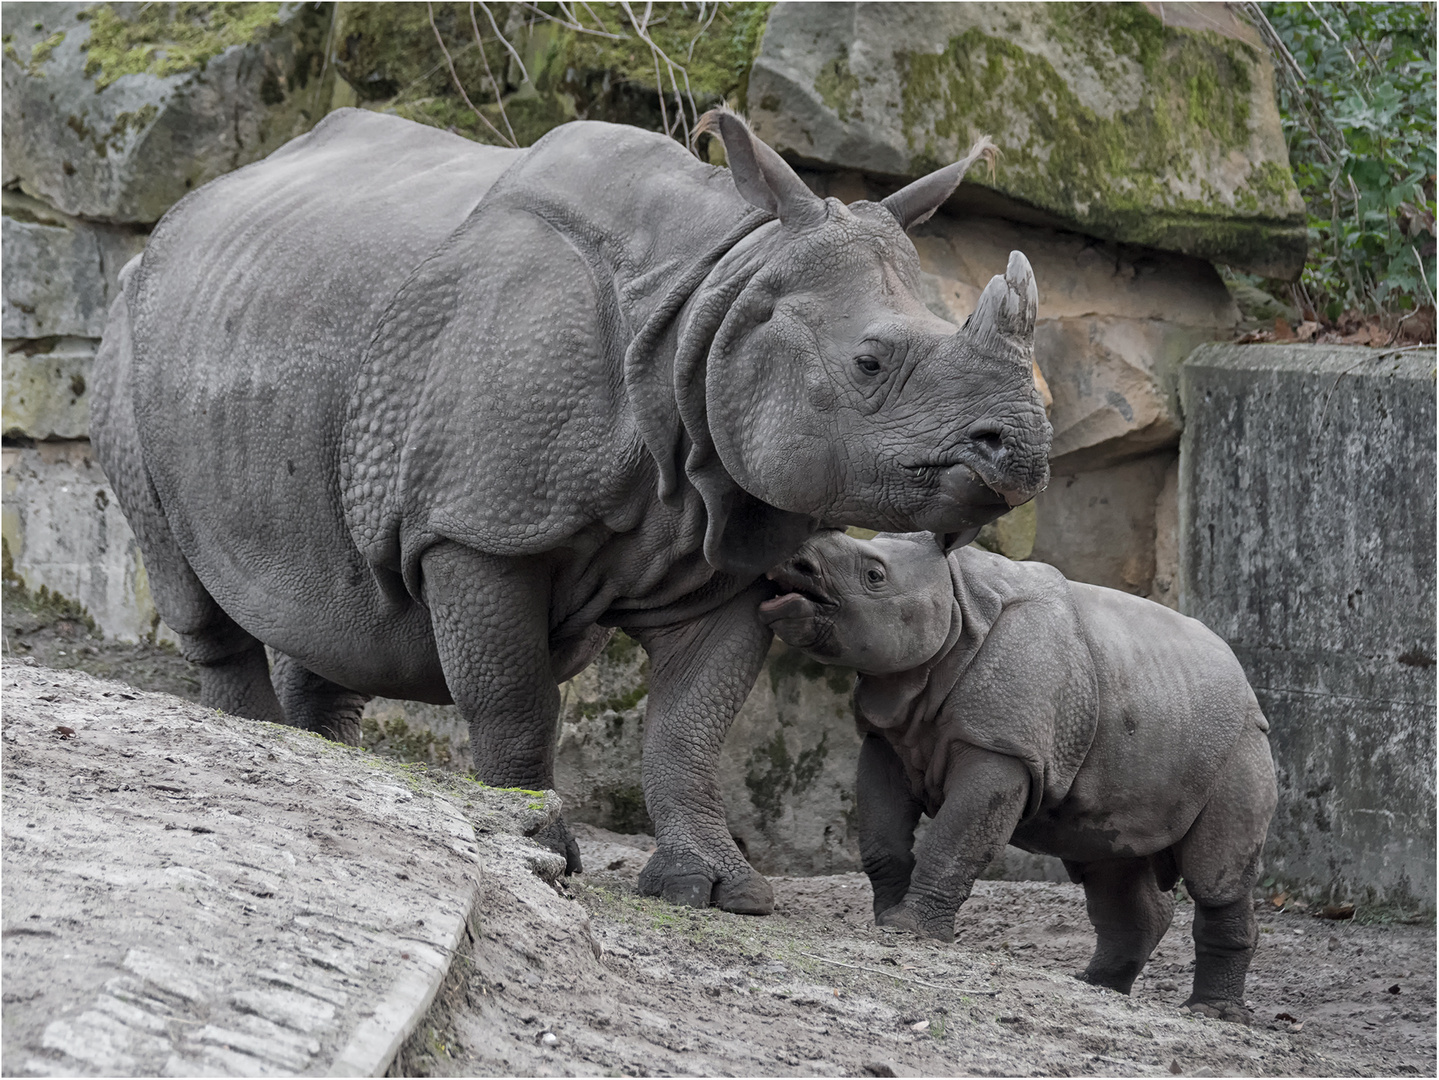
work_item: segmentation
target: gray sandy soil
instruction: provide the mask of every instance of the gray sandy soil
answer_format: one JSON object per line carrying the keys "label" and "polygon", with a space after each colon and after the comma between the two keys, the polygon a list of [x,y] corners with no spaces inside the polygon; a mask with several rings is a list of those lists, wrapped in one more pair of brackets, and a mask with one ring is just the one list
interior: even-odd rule
{"label": "gray sandy soil", "polygon": [[868,883],[862,874],[774,880],[778,909],[764,920],[674,908],[633,892],[648,840],[580,827],[581,844],[591,872],[569,879],[568,892],[586,909],[602,958],[537,930],[515,936],[524,912],[497,912],[398,1066],[406,1073],[444,1075],[1434,1075],[1435,1065],[1435,939],[1433,925],[1362,925],[1282,912],[1261,900],[1261,944],[1248,989],[1256,1023],[1250,1029],[1181,1012],[1192,976],[1191,905],[1181,903],[1174,924],[1129,998],[1075,981],[1094,944],[1078,886],[982,881],[961,914],[957,942],[943,946],[873,927]]}
{"label": "gray sandy soil", "polygon": [[[434,1011],[397,1059],[394,1075],[485,1075],[681,1074],[746,1075],[976,1074],[1007,1075],[1436,1075],[1434,919],[1412,924],[1360,911],[1358,920],[1330,921],[1260,899],[1261,942],[1248,987],[1256,1024],[1247,1029],[1181,1013],[1192,975],[1191,906],[1180,902],[1174,924],[1129,999],[1075,981],[1094,944],[1078,886],[982,881],[961,913],[954,945],[924,943],[870,926],[870,894],[863,874],[775,880],[777,912],[764,920],[676,908],[636,896],[633,887],[650,841],[581,827],[587,871],[559,889],[523,887],[502,877],[483,883],[472,947],[464,948]],[[101,642],[76,621],[29,615],[6,588],[7,654],[123,679],[147,689],[193,693],[193,676],[171,651]]]}

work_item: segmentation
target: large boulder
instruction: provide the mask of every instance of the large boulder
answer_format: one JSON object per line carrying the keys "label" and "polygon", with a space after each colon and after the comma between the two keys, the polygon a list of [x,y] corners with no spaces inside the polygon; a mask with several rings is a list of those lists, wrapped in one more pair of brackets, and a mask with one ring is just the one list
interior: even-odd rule
{"label": "large boulder", "polygon": [[1221,4],[781,3],[774,8],[748,86],[749,114],[760,137],[793,160],[898,179],[918,176],[959,157],[980,133],[991,134],[1002,152],[993,178],[973,169],[956,200],[1030,221],[1060,225],[1094,236],[1178,252],[1278,277],[1296,277],[1305,259],[1305,211],[1292,177],[1275,98],[1273,71],[1257,33]]}
{"label": "large boulder", "polygon": [[328,4],[152,4],[6,3],[3,8],[3,170],[5,183],[18,180],[23,190],[74,216],[117,222],[153,222],[190,189],[267,154],[317,121],[330,107],[332,76],[326,75],[322,52],[329,27]]}

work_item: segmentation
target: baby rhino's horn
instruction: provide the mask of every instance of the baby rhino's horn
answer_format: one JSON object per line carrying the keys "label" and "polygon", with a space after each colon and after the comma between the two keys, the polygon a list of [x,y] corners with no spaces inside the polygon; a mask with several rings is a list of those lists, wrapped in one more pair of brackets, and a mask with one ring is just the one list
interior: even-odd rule
{"label": "baby rhino's horn", "polygon": [[1008,353],[1027,364],[1032,359],[1037,308],[1037,289],[1031,267],[1026,257],[1020,251],[1012,251],[1005,274],[993,276],[983,292],[973,313],[965,328],[978,345],[988,350]]}

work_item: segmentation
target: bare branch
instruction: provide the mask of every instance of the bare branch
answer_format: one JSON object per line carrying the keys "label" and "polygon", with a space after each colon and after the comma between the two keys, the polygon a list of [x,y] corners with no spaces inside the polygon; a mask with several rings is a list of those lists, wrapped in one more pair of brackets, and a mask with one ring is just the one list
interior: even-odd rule
{"label": "bare branch", "polygon": [[509,139],[473,104],[456,72],[450,52],[446,46],[434,20],[433,6],[431,0],[426,0],[426,6],[432,30],[443,54],[453,83],[468,107],[495,136],[507,145],[515,147],[515,143]]}
{"label": "bare branch", "polygon": [[497,38],[517,64],[521,74],[521,82],[531,81],[522,58],[514,47],[500,30],[489,6],[484,0],[479,0],[479,6],[485,13]]}
{"label": "bare branch", "polygon": [[508,132],[510,145],[514,147],[518,145],[504,105],[503,92],[490,67],[484,48],[484,41],[475,16],[475,1],[471,0],[469,7],[469,15],[485,74],[490,83],[497,107]]}
{"label": "bare branch", "polygon": [[568,21],[547,13],[525,0],[519,0],[521,6],[531,11],[546,21],[552,22],[574,31],[615,40],[629,40],[627,35],[612,33],[605,31],[595,30],[573,21]]}

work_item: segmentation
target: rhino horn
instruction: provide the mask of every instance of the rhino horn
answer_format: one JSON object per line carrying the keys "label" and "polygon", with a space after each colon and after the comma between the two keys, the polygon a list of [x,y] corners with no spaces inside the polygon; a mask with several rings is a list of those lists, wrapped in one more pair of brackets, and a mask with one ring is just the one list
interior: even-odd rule
{"label": "rhino horn", "polygon": [[884,199],[882,203],[906,230],[929,219],[954,191],[968,170],[980,157],[984,157],[992,168],[997,149],[988,136],[981,135],[964,158],[915,181]]}
{"label": "rhino horn", "polygon": [[974,340],[990,350],[1007,352],[1028,364],[1033,354],[1035,324],[1037,312],[1037,289],[1031,267],[1026,257],[1020,251],[1011,251],[1005,274],[992,277],[981,295],[974,311],[963,328]]}
{"label": "rhino horn", "polygon": [[828,217],[824,201],[813,193],[777,152],[753,135],[743,118],[726,108],[716,108],[703,115],[695,129],[695,138],[704,133],[717,134],[723,143],[734,183],[741,196],[752,205],[776,215],[784,225],[803,228],[822,223]]}

